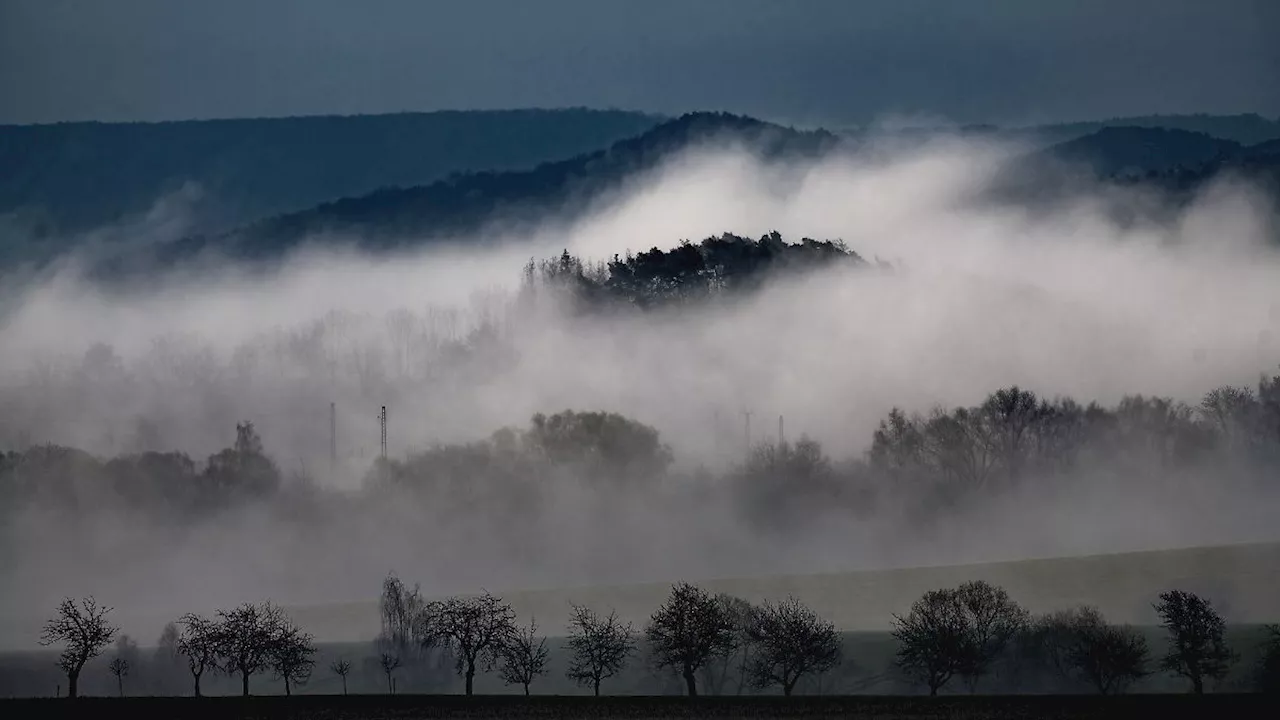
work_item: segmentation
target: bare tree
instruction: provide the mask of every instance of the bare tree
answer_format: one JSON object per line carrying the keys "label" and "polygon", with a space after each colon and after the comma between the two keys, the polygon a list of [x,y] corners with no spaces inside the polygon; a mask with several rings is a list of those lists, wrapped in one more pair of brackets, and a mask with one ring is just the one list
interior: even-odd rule
{"label": "bare tree", "polygon": [[696,673],[713,657],[731,652],[734,645],[734,623],[724,605],[706,591],[687,583],[679,583],[673,587],[667,601],[652,615],[646,630],[646,637],[657,668],[671,667],[679,672],[684,681],[689,696],[697,696]]}
{"label": "bare tree", "polygon": [[394,693],[393,672],[402,665],[400,658],[396,655],[384,651],[380,656],[380,664],[383,671],[387,678],[388,686],[388,694]]}
{"label": "bare tree", "polygon": [[286,696],[290,696],[293,685],[303,685],[308,681],[315,665],[314,655],[316,651],[312,635],[303,631],[291,621],[282,617],[270,650],[270,664],[277,677],[284,680]]}
{"label": "bare tree", "polygon": [[156,672],[155,689],[168,693],[170,687],[181,673],[180,653],[178,647],[181,636],[180,631],[175,622],[168,622],[164,627],[160,636],[157,641],[153,656],[153,666]]}
{"label": "bare tree", "polygon": [[419,619],[417,633],[425,647],[443,647],[456,656],[455,671],[465,679],[465,695],[472,695],[474,678],[477,669],[492,670],[501,659],[503,650],[514,633],[514,612],[501,598],[486,592],[481,595],[468,598],[454,598],[430,603]]}
{"label": "bare tree", "polygon": [[962,609],[966,632],[966,639],[960,673],[973,693],[980,678],[986,674],[1015,637],[1026,628],[1029,622],[1029,613],[1010,598],[1004,589],[980,580],[963,583],[957,590],[957,597]]}
{"label": "bare tree", "polygon": [[1235,659],[1235,655],[1227,646],[1224,639],[1225,622],[1208,600],[1191,593],[1179,590],[1173,590],[1160,594],[1160,602],[1153,606],[1161,618],[1161,625],[1169,634],[1169,650],[1160,663],[1162,669],[1189,679],[1196,694],[1204,693],[1204,678],[1218,679],[1224,676]]}
{"label": "bare tree", "polygon": [[571,653],[570,664],[565,676],[581,685],[592,685],[594,695],[598,696],[601,681],[617,674],[625,666],[627,659],[635,648],[634,630],[630,623],[622,623],[613,611],[603,618],[587,607],[574,605],[569,625],[569,632],[565,647]]}
{"label": "bare tree", "polygon": [[1089,683],[1102,695],[1122,692],[1128,684],[1145,676],[1147,672],[1148,651],[1145,639],[1128,627],[1109,625],[1097,609],[1090,606],[1081,607],[1051,614],[1039,620],[1034,631],[1043,652],[1054,666],[1064,677]]}
{"label": "bare tree", "polygon": [[752,682],[758,689],[780,684],[785,696],[790,696],[798,680],[808,673],[823,673],[837,666],[841,659],[841,641],[833,623],[819,617],[809,608],[792,596],[777,604],[765,603],[755,615],[750,632],[755,652],[751,665]]}
{"label": "bare tree", "polygon": [[65,642],[65,647],[56,665],[68,675],[68,697],[78,697],[78,679],[87,661],[99,655],[112,641],[118,630],[106,620],[106,616],[113,608],[98,605],[95,599],[91,596],[78,602],[70,598],[64,599],[59,605],[56,617],[48,621],[43,630],[40,642],[42,647]]}
{"label": "bare tree", "polygon": [[411,651],[416,643],[415,634],[419,617],[426,606],[420,594],[420,588],[416,584],[411,591],[394,573],[390,573],[384,580],[379,606],[382,626],[382,640],[393,653],[402,654]]}
{"label": "bare tree", "polygon": [[942,589],[927,592],[914,603],[905,617],[895,615],[892,634],[898,641],[897,663],[906,674],[924,683],[932,696],[961,670],[966,631],[963,612],[954,589]]}
{"label": "bare tree", "polygon": [[341,677],[344,697],[347,693],[347,678],[352,666],[350,662],[344,659],[340,659],[330,664],[330,670]]}
{"label": "bare tree", "polygon": [[526,696],[530,695],[529,686],[536,678],[546,673],[546,664],[549,652],[546,645],[546,638],[537,636],[536,620],[532,619],[527,627],[519,628],[503,649],[503,662],[500,672],[505,683],[509,685],[522,684]]}
{"label": "bare tree", "polygon": [[217,670],[219,666],[221,637],[218,624],[207,618],[189,612],[177,621],[183,626],[177,645],[178,652],[186,657],[188,667],[193,679],[195,697],[201,697],[201,679],[206,670]]}
{"label": "bare tree", "polygon": [[115,657],[109,664],[108,669],[117,679],[119,697],[124,697],[123,688],[123,677],[128,674],[130,667],[129,662],[121,657]]}
{"label": "bare tree", "polygon": [[284,621],[283,614],[280,609],[268,602],[261,605],[246,603],[230,611],[219,611],[216,633],[221,662],[219,667],[229,674],[239,674],[242,681],[242,694],[247,697],[249,693],[249,681],[251,676],[271,667],[273,655]]}
{"label": "bare tree", "polygon": [[754,614],[759,610],[745,599],[721,592],[715,599],[723,608],[733,627],[732,648],[716,657],[702,669],[702,685],[710,694],[724,694],[731,673],[737,673],[736,694],[741,695],[746,687],[751,651],[750,628],[754,620]]}
{"label": "bare tree", "polygon": [[1256,689],[1261,692],[1275,693],[1280,691],[1280,625],[1269,625],[1265,627],[1266,637],[1261,644],[1255,679]]}

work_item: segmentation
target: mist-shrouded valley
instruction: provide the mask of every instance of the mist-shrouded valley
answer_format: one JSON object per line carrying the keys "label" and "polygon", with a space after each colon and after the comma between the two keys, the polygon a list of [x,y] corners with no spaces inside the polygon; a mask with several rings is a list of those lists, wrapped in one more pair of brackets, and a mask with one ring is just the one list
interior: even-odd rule
{"label": "mist-shrouded valley", "polygon": [[[1118,116],[977,110],[987,96],[913,115],[886,101],[854,114],[814,101],[705,102],[752,111],[688,111],[688,101],[620,103],[631,95],[512,91],[533,110],[478,99],[471,110],[410,112],[420,101],[349,105],[379,111],[338,115],[241,110],[225,119],[181,119],[164,105],[129,122],[81,121],[23,84],[32,115],[1,113],[0,211],[0,696],[312,694],[331,697],[266,713],[336,709],[339,695],[425,694],[664,695],[935,695],[1084,694],[1250,693],[1280,689],[1280,122],[1256,112],[1136,111]],[[550,700],[543,715],[633,712]],[[333,717],[384,717],[389,707],[351,704]],[[258,712],[248,705],[197,706],[213,714]],[[84,117],[134,116],[126,102]],[[729,716],[764,706],[706,706]],[[440,705],[440,713],[501,712]]]}
{"label": "mist-shrouded valley", "polygon": [[[1175,206],[1153,189],[1094,183],[1029,210],[987,196],[1024,147],[944,133],[909,145],[886,137],[800,159],[761,155],[728,133],[678,149],[569,217],[547,209],[536,223],[489,223],[471,233],[372,253],[340,236],[300,245],[268,270],[205,259],[118,283],[84,279],[73,259],[6,285],[0,383],[6,456],[5,607],[12,618],[39,614],[60,596],[94,592],[130,609],[169,613],[265,595],[290,604],[366,599],[389,569],[421,580],[432,593],[944,564],[1275,540],[1280,301],[1274,201],[1254,184],[1223,174]],[[221,470],[236,457],[239,423],[251,423],[267,462],[259,478]],[[1111,210],[1124,193],[1149,212],[1118,219]],[[387,406],[387,461],[380,464],[380,407]]]}

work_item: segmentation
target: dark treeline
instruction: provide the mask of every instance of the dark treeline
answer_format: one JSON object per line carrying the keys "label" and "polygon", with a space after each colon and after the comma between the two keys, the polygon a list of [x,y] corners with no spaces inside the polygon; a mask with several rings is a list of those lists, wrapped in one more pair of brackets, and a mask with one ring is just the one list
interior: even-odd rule
{"label": "dark treeline", "polygon": [[[111,609],[91,598],[63,601],[45,627],[41,643],[62,648],[55,664],[67,675],[69,697],[77,697],[79,680],[88,662],[105,654],[120,697],[131,670],[151,675],[144,694],[173,694],[178,669],[185,665],[191,695],[202,696],[202,682],[219,675],[236,679],[241,694],[249,697],[251,676],[272,674],[287,694],[309,682],[316,668],[339,680],[345,696],[353,669],[368,693],[372,674],[386,677],[381,692],[451,692],[473,695],[476,677],[495,672],[503,684],[529,695],[554,671],[596,696],[607,694],[620,676],[631,675],[621,692],[634,691],[637,670],[648,670],[645,693],[715,695],[821,693],[824,675],[861,666],[862,683],[889,682],[903,693],[936,695],[947,691],[1120,694],[1149,677],[1165,675],[1197,695],[1216,689],[1280,692],[1280,626],[1267,626],[1250,638],[1250,665],[1244,687],[1220,686],[1243,657],[1228,640],[1226,622],[1210,600],[1179,589],[1161,593],[1152,606],[1159,618],[1159,640],[1132,626],[1110,624],[1096,607],[1084,605],[1033,616],[1002,588],[980,580],[928,591],[892,621],[892,660],[872,654],[793,596],[757,604],[729,594],[714,595],[690,583],[677,583],[639,629],[610,609],[572,605],[567,624],[558,639],[541,633],[535,618],[523,626],[510,604],[489,592],[430,600],[391,573],[384,581],[379,602],[382,630],[373,643],[342,647],[326,666],[318,665],[314,639],[272,603],[246,604],[209,618],[189,613],[166,625],[149,659],[110,623]],[[885,669],[868,677],[865,667]]]}
{"label": "dark treeline", "polygon": [[[1201,476],[1269,485],[1280,475],[1280,375],[1261,379],[1255,388],[1224,386],[1207,392],[1197,407],[1167,398],[1128,396],[1112,407],[1064,398],[1046,399],[1018,386],[996,390],[976,407],[938,408],[927,414],[890,410],[862,457],[831,458],[819,443],[806,437],[758,442],[744,460],[716,479],[705,470],[694,473],[672,469],[673,456],[656,429],[615,413],[570,410],[534,417],[525,428],[503,428],[476,442],[436,445],[406,456],[373,461],[363,486],[368,494],[391,488],[418,492],[460,512],[497,514],[496,507],[525,508],[529,514],[554,486],[543,479],[571,476],[595,485],[637,488],[675,480],[722,491],[762,524],[800,524],[813,508],[837,505],[860,515],[905,502],[920,511],[936,513],[994,496],[1030,481],[1049,482],[1087,476],[1120,486],[1170,482],[1168,478]],[[304,475],[285,478],[250,422],[236,425],[234,443],[199,463],[182,452],[145,452],[102,459],[74,448],[46,444],[0,454],[0,484],[9,514],[35,503],[90,513],[121,505],[167,517],[213,516],[227,506],[295,492]]]}
{"label": "dark treeline", "polygon": [[643,308],[686,302],[704,302],[716,296],[732,298],[760,288],[765,282],[841,264],[855,267],[867,264],[858,254],[849,250],[842,241],[802,239],[797,243],[789,243],[775,230],[757,240],[728,233],[696,243],[684,241],[675,248],[665,251],[656,247],[646,251],[617,256],[607,262],[589,263],[564,251],[558,258],[529,262],[524,269],[522,291],[527,296],[547,288],[567,292],[577,304],[598,313],[604,304],[614,303]]}

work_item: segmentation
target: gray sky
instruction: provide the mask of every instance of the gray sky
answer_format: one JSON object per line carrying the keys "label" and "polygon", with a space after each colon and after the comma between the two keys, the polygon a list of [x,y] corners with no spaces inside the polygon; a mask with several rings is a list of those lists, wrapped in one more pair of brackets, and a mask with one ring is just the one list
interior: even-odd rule
{"label": "gray sky", "polygon": [[673,113],[694,109],[725,109],[780,120],[834,124],[903,115],[1011,123],[1163,112],[1255,112],[1280,116],[1280,0],[734,0],[359,0],[0,0],[0,123],[88,120],[137,120],[540,106],[610,106]]}

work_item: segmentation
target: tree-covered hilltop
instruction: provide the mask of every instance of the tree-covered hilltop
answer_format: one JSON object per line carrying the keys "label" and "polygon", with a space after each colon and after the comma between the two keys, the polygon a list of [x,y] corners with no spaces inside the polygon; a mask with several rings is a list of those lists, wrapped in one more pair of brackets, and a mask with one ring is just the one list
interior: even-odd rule
{"label": "tree-covered hilltop", "polygon": [[558,257],[536,261],[531,259],[524,269],[522,292],[529,294],[548,289],[568,292],[573,299],[598,310],[603,302],[645,308],[706,300],[718,295],[738,294],[757,289],[767,280],[808,272],[837,265],[860,266],[866,262],[841,241],[802,239],[795,243],[788,243],[779,232],[773,231],[756,240],[726,232],[695,243],[686,240],[668,251],[655,247],[646,251],[616,255],[610,261],[594,264],[572,255],[566,250]]}

